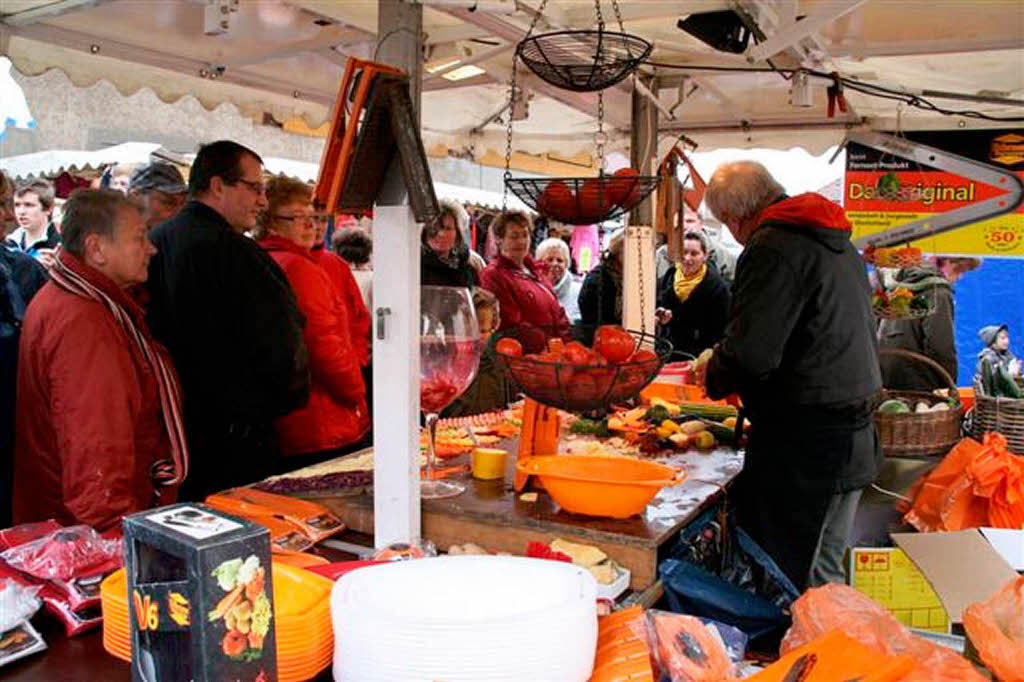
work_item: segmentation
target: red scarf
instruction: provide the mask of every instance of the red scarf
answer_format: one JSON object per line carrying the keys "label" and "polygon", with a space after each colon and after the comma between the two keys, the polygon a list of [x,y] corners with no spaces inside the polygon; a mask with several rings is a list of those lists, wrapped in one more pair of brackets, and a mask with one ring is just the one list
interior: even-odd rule
{"label": "red scarf", "polygon": [[188,453],[183,424],[181,390],[175,373],[160,353],[153,348],[151,337],[139,309],[119,291],[113,295],[90,281],[82,265],[72,255],[59,248],[49,273],[54,284],[71,294],[99,302],[107,308],[124,331],[136,344],[156,376],[162,413],[171,448],[172,460],[159,460],[152,465],[150,473],[155,486],[171,486],[180,484],[186,478],[188,471]]}

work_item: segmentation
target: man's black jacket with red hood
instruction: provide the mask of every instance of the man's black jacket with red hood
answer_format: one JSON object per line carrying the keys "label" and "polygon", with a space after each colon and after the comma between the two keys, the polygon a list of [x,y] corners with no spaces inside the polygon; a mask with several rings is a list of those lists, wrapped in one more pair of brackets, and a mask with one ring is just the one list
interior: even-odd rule
{"label": "man's black jacket with red hood", "polygon": [[712,398],[739,392],[754,426],[749,455],[756,455],[758,441],[773,451],[770,469],[796,488],[818,493],[841,492],[862,487],[874,480],[878,463],[877,447],[854,448],[863,452],[843,452],[821,447],[831,434],[866,429],[881,388],[873,312],[864,262],[850,241],[850,226],[841,207],[819,195],[810,193],[792,197],[784,197],[764,210],[737,265],[729,323],[708,368],[707,389]]}

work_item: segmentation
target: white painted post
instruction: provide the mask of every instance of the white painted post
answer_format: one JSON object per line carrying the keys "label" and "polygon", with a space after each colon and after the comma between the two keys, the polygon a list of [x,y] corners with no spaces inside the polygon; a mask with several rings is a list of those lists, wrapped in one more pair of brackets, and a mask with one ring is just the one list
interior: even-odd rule
{"label": "white painted post", "polygon": [[646,329],[647,333],[653,334],[655,330],[656,284],[656,266],[654,256],[653,229],[649,226],[631,226],[626,227],[623,257],[623,327],[632,330]]}
{"label": "white painted post", "polygon": [[[420,249],[419,230],[408,204],[401,172],[396,159],[392,164],[374,212],[373,344],[374,418],[374,539],[378,548],[394,542],[408,542],[420,538],[421,528],[419,458],[419,375]],[[418,116],[420,105],[422,53],[422,6],[400,0],[378,0],[378,45],[376,61],[397,66],[409,74],[411,99]]]}
{"label": "white painted post", "polygon": [[373,235],[374,269],[373,298],[374,468],[374,544],[379,548],[394,542],[406,542],[419,538],[421,525],[419,486],[419,359],[420,253],[417,226],[408,205],[375,206]]}

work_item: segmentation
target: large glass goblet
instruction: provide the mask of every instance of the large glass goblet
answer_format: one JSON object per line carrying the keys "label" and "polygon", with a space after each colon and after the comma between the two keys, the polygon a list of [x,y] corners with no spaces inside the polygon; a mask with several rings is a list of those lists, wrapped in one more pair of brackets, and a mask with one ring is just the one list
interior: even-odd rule
{"label": "large glass goblet", "polygon": [[426,479],[421,481],[421,499],[437,499],[458,495],[465,490],[465,483],[434,479],[436,425],[439,413],[467,389],[476,375],[480,356],[479,328],[469,289],[457,287],[423,286],[421,290],[420,363],[420,405],[428,432],[427,463]]}

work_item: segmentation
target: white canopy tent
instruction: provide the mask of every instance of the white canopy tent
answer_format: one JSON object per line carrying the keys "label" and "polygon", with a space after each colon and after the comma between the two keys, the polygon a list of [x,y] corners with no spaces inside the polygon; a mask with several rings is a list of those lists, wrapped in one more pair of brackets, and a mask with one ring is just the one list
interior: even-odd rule
{"label": "white canopy tent", "polygon": [[[802,147],[816,154],[840,141],[847,126],[896,127],[897,103],[847,90],[850,111],[830,119],[825,115],[826,81],[811,79],[811,107],[792,107],[789,81],[773,72],[706,71],[704,67],[767,67],[766,57],[780,68],[803,66],[909,92],[943,92],[989,100],[967,101],[928,95],[939,106],[999,116],[1019,115],[1024,76],[1024,4],[1010,0],[740,0],[737,4],[726,0],[632,0],[620,3],[625,28],[655,43],[651,63],[641,68],[658,91],[664,146],[672,133],[684,132],[704,147]],[[149,87],[165,102],[193,94],[208,109],[226,101],[256,120],[268,115],[281,122],[298,120],[315,129],[326,121],[347,55],[371,58],[377,49],[377,0],[272,0],[236,3],[226,0],[155,2],[144,0],[6,0],[0,8],[0,52],[8,55],[21,75],[37,75],[56,67],[79,86],[107,79],[124,95]],[[422,121],[425,142],[476,155],[505,150],[504,128],[500,121],[487,122],[505,105],[515,42],[528,31],[538,0],[422,0],[426,70],[423,86]],[[530,101],[529,117],[515,124],[515,148],[528,153],[592,151],[596,100],[593,94],[561,91],[518,69]],[[753,17],[768,39],[741,55],[719,52],[678,29],[675,22],[689,13],[731,8],[736,4]],[[593,4],[579,0],[549,0],[536,31],[594,27]],[[628,147],[632,88],[628,80],[605,93],[606,118],[613,127],[610,149]],[[904,129],[993,125],[988,122],[907,107],[899,120]],[[225,28],[204,26],[204,11],[224,6]],[[609,29],[617,29],[608,0],[602,4]]]}

